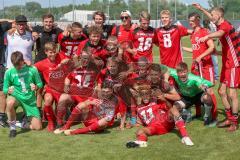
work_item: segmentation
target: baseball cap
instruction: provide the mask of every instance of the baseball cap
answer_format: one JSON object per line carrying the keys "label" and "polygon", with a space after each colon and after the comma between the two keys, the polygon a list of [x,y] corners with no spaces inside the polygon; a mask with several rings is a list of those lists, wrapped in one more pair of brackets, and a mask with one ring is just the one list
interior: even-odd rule
{"label": "baseball cap", "polygon": [[120,15],[121,16],[123,16],[121,15],[125,13],[128,14],[129,17],[131,17],[131,12],[128,10],[123,10]]}
{"label": "baseball cap", "polygon": [[28,22],[26,17],[23,15],[18,15],[15,19],[16,22]]}

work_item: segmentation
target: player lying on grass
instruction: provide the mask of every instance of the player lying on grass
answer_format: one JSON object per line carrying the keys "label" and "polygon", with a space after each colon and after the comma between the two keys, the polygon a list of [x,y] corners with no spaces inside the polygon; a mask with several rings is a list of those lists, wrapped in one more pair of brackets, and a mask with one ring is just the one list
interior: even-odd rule
{"label": "player lying on grass", "polygon": [[70,117],[69,116],[69,121],[75,122],[81,118],[85,127],[76,129],[66,130],[64,132],[65,135],[69,135],[84,134],[91,132],[96,132],[94,133],[101,131],[105,128],[113,125],[115,116],[119,113],[120,113],[121,119],[120,128],[124,128],[125,118],[126,107],[124,103],[118,96],[114,95],[113,90],[113,83],[110,82],[112,81],[104,81],[101,88],[100,94],[95,98],[90,97],[86,100],[82,102],[81,102],[74,108]]}
{"label": "player lying on grass", "polygon": [[[137,105],[136,109],[138,118],[144,127],[137,130],[136,134],[137,140],[128,142],[126,145],[128,148],[137,147],[147,147],[147,144],[148,136],[159,135],[165,134],[170,132],[176,126],[180,133],[182,137],[182,143],[183,143],[190,146],[194,145],[190,138],[189,137],[185,127],[185,124],[183,120],[180,115],[177,117],[172,114],[179,111],[175,108],[172,108],[170,103],[164,98],[159,94],[153,93],[150,85],[141,85],[138,89],[141,99],[141,104]],[[156,97],[161,98],[161,103],[159,103],[153,99]]]}
{"label": "player lying on grass", "polygon": [[181,100],[175,102],[174,105],[181,110],[184,108],[188,108],[192,106],[193,105],[203,105],[205,110],[204,119],[204,125],[209,125],[212,121],[211,109],[213,104],[211,97],[207,91],[207,88],[209,88],[213,86],[211,82],[204,79],[200,77],[188,72],[188,67],[186,63],[182,62],[181,62],[177,65],[176,70],[170,69],[170,75],[174,78],[175,82],[175,85],[181,96]]}
{"label": "player lying on grass", "polygon": [[[192,63],[191,71],[192,73],[201,77],[213,83],[214,85],[215,81],[214,74],[214,69],[211,55],[212,55],[215,50],[215,48],[214,43],[212,39],[208,39],[207,41],[203,42],[199,42],[198,39],[205,36],[209,34],[209,32],[206,28],[202,28],[200,24],[201,19],[199,14],[195,12],[189,14],[188,18],[190,26],[192,27],[193,31],[192,35],[190,36],[192,45],[192,48],[189,48],[183,47],[184,50],[192,53],[193,62]],[[212,87],[208,88],[208,92],[212,98],[213,103],[212,112],[213,120],[216,120],[217,116],[217,101]],[[196,115],[201,115],[201,108],[200,106],[196,106]]]}
{"label": "player lying on grass", "polygon": [[26,124],[27,125],[23,127],[29,128],[33,130],[40,130],[42,127],[40,114],[38,109],[36,105],[36,97],[35,92],[37,89],[42,87],[42,83],[40,77],[36,68],[34,67],[25,65],[25,63],[23,57],[23,53],[17,51],[12,53],[11,57],[11,61],[14,67],[8,69],[5,74],[4,81],[4,86],[3,90],[4,94],[8,95],[7,100],[6,113],[7,111],[8,120],[10,128],[10,132],[9,137],[11,138],[15,137],[17,133],[16,130],[16,114],[15,107],[20,106],[18,105],[22,106],[25,113],[30,119],[30,125]]}
{"label": "player lying on grass", "polygon": [[[43,112],[44,110],[44,115],[48,122],[48,126],[47,127],[48,131],[53,131],[55,128],[56,121],[55,114],[52,107],[54,101],[56,105],[57,104],[61,94],[61,92],[64,89],[56,90],[56,88],[63,88],[64,85],[59,84],[56,80],[54,83],[54,88],[51,87],[51,83],[49,87],[50,80],[54,77],[55,79],[57,75],[60,78],[65,78],[65,74],[62,72],[55,72],[57,67],[61,67],[61,65],[69,62],[69,59],[62,59],[58,53],[56,53],[56,44],[53,42],[48,42],[43,46],[45,47],[44,51],[47,56],[47,58],[36,63],[35,62],[35,66],[42,75],[45,83],[44,101],[44,105]],[[42,94],[42,91],[41,93],[38,94]]]}
{"label": "player lying on grass", "polygon": [[70,128],[71,124],[72,123],[68,122],[64,126],[64,120],[66,115],[67,109],[77,104],[86,100],[87,98],[92,96],[96,90],[95,89],[95,88],[99,73],[99,70],[95,64],[91,60],[92,55],[87,51],[84,50],[80,56],[79,57],[78,63],[75,69],[71,72],[68,75],[65,79],[64,86],[64,93],[60,97],[59,102],[57,108],[57,122],[60,127],[60,128],[54,131],[58,132],[63,131]]}

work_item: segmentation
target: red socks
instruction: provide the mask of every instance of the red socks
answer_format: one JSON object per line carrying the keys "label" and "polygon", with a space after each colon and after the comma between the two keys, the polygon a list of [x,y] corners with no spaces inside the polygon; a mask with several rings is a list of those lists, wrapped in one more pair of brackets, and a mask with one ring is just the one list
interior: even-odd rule
{"label": "red socks", "polygon": [[87,127],[81,128],[71,131],[72,136],[73,135],[78,134],[86,134],[86,133],[98,131],[100,127],[98,123],[99,122],[96,122]]}
{"label": "red socks", "polygon": [[179,121],[178,119],[175,123],[175,125],[178,129],[182,137],[184,137],[188,136],[187,130],[186,130],[184,121],[181,119]]}
{"label": "red socks", "polygon": [[45,117],[47,118],[48,122],[52,122],[52,124],[55,120],[56,119],[55,116],[52,106],[46,106],[45,104],[44,109],[44,111],[43,109]]}
{"label": "red socks", "polygon": [[66,114],[67,110],[65,107],[57,107],[57,124],[61,126],[64,124],[64,120],[63,120]]}
{"label": "red socks", "polygon": [[217,100],[215,94],[212,94],[211,96],[210,94],[213,104],[211,111],[212,115],[212,119],[215,120],[217,119]]}
{"label": "red socks", "polygon": [[80,110],[76,107],[72,110],[71,114],[66,123],[64,126],[64,128],[69,129],[72,125],[73,123],[77,122],[80,116],[81,112],[81,110]]}
{"label": "red socks", "polygon": [[148,139],[146,135],[144,134],[141,134],[137,135],[137,140],[140,141],[147,141]]}

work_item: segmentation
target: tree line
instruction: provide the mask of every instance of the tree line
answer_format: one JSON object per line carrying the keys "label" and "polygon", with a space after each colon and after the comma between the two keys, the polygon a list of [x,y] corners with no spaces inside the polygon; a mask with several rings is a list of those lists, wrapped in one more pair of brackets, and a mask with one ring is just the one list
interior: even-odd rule
{"label": "tree line", "polygon": [[[0,10],[0,17],[5,18],[14,19],[16,15],[22,14],[26,15],[31,21],[36,21],[41,20],[41,16],[46,13],[51,12],[55,17],[58,21],[62,15],[73,10],[73,8],[76,10],[100,10],[110,14],[109,19],[114,20],[119,19],[119,15],[121,11],[127,9],[131,11],[133,19],[138,19],[138,14],[143,10],[148,10],[148,0],[128,0],[128,4],[125,0],[93,0],[88,4],[80,4],[73,6],[73,4],[59,7],[44,8],[37,2],[28,2],[24,5],[15,5],[7,7],[4,7],[4,9]],[[222,6],[225,10],[226,14],[226,18],[230,20],[236,20],[240,19],[240,15],[238,13],[240,4],[240,0],[208,0],[209,6],[211,7],[218,6]],[[175,0],[150,0],[151,4],[150,11],[153,19],[159,19],[159,14],[161,10],[165,9],[169,9],[173,13],[173,17],[175,17]],[[178,0],[176,0],[176,18],[179,20],[186,20],[188,13],[196,11],[190,4],[186,4]]]}

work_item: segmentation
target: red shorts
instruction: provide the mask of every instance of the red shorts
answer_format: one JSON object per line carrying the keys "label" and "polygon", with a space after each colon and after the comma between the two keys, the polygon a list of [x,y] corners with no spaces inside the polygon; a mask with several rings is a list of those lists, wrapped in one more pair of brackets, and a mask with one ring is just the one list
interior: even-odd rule
{"label": "red shorts", "polygon": [[47,86],[45,88],[45,94],[48,93],[52,95],[53,96],[53,100],[56,102],[58,102],[60,97],[61,93]]}
{"label": "red shorts", "polygon": [[227,84],[225,85],[229,88],[239,88],[240,86],[240,67],[234,68],[225,68],[223,67],[221,72],[220,81],[222,83]]}
{"label": "red shorts", "polygon": [[76,103],[84,102],[84,101],[88,99],[88,97],[82,97],[78,95],[71,95],[71,99]]}
{"label": "red shorts", "polygon": [[167,122],[166,124],[163,122],[159,123],[161,122],[154,122],[152,123],[148,126],[146,127],[150,130],[150,134],[153,135],[160,135],[168,133],[174,128],[174,123],[171,123]]}
{"label": "red shorts", "polygon": [[196,69],[196,66],[194,65],[192,65],[191,72],[196,75],[200,76],[200,77],[205,79],[213,83],[213,85],[215,80],[214,75],[214,68],[210,66],[208,67],[202,67],[199,65]]}

